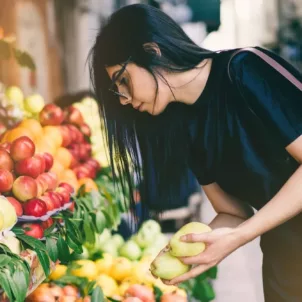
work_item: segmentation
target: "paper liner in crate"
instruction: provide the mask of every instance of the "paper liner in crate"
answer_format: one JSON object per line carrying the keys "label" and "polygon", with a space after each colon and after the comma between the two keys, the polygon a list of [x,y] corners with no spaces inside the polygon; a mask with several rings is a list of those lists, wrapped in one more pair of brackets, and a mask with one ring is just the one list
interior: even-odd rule
{"label": "paper liner in crate", "polygon": [[56,214],[71,207],[72,206],[72,202],[68,202],[70,203],[67,203],[62,207],[58,209],[56,209],[52,211],[47,212],[47,214],[43,216],[39,217],[23,215],[19,217],[18,218],[18,222],[24,222],[41,221],[45,221]]}
{"label": "paper liner in crate", "polygon": [[[31,250],[25,250],[23,251],[22,251],[20,256],[26,261],[27,261],[30,267],[30,280],[27,295],[31,294],[46,278],[41,263],[40,263],[38,258],[36,252]],[[55,269],[55,263],[51,262],[51,266],[50,269],[53,270]]]}

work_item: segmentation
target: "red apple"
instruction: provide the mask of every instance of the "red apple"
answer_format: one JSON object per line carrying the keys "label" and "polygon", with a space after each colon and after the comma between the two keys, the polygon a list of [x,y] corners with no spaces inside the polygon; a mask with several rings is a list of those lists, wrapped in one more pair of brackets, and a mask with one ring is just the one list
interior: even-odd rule
{"label": "red apple", "polygon": [[61,207],[65,206],[64,205],[64,199],[62,195],[57,192],[54,191],[53,194],[56,196],[60,203]]}
{"label": "red apple", "polygon": [[58,187],[61,187],[66,189],[70,194],[74,193],[74,188],[69,184],[65,182],[61,182],[63,183],[60,183]]}
{"label": "red apple", "polygon": [[78,179],[85,178],[85,177],[89,177],[90,172],[88,168],[84,166],[81,166],[77,167],[74,169],[73,170],[75,173]]}
{"label": "red apple", "polygon": [[126,298],[121,301],[123,302],[144,302],[142,300],[136,297],[126,297]]}
{"label": "red apple", "polygon": [[42,200],[37,198],[27,201],[23,206],[24,214],[27,215],[31,216],[40,217],[44,216],[47,212],[47,208],[46,203]]}
{"label": "red apple", "polygon": [[40,162],[40,174],[44,173],[46,169],[46,162],[44,156],[44,154],[36,154],[34,157],[38,159]]}
{"label": "red apple", "polygon": [[72,157],[70,165],[71,170],[72,169],[79,165],[79,162],[78,161],[72,152],[70,152],[72,156]]}
{"label": "red apple", "polygon": [[76,160],[78,160],[76,161],[80,160],[80,145],[78,144],[73,144],[71,145],[70,145],[68,149],[71,153],[75,159]]}
{"label": "red apple", "polygon": [[69,144],[69,145],[73,143],[76,143],[77,141],[77,130],[76,132],[77,128],[75,126],[71,125],[67,125],[64,127],[68,128],[71,141]]}
{"label": "red apple", "polygon": [[65,122],[76,125],[80,125],[84,123],[84,119],[81,113],[77,108],[73,106],[69,106],[64,110],[65,116]]}
{"label": "red apple", "polygon": [[41,167],[42,163],[38,156],[34,156],[29,158],[28,158],[18,161],[15,165],[15,170],[17,174],[18,175],[22,175],[29,176],[33,178],[37,178],[40,174],[43,167]]}
{"label": "red apple", "polygon": [[14,206],[16,213],[19,218],[20,215],[21,217],[23,213],[23,209],[21,203],[13,197],[6,197],[7,200]]}
{"label": "red apple", "polygon": [[37,177],[40,179],[40,178],[46,182],[48,186],[48,189],[46,190],[53,190],[57,187],[58,179],[56,174],[52,172],[45,172],[47,173],[43,173]]}
{"label": "red apple", "polygon": [[10,150],[10,154],[13,160],[15,161],[19,161],[33,156],[35,152],[35,146],[32,140],[26,136],[22,136],[13,141]]}
{"label": "red apple", "polygon": [[48,194],[47,196],[47,191],[45,194],[40,197],[40,198],[45,204],[47,208],[47,212],[55,210],[57,208],[55,204],[51,198],[50,198]]}
{"label": "red apple", "polygon": [[11,190],[13,185],[13,175],[10,171],[2,169],[0,169],[0,193],[2,193],[7,192]]}
{"label": "red apple", "polygon": [[53,164],[53,156],[50,154],[46,152],[42,154],[44,158],[45,162],[45,171],[47,172],[52,168]]}
{"label": "red apple", "polygon": [[4,149],[9,153],[10,153],[11,145],[11,143],[9,142],[5,142],[1,144],[0,147]]}
{"label": "red apple", "polygon": [[4,169],[12,172],[14,164],[12,159],[11,159],[10,155],[4,148],[0,148],[0,169]]}
{"label": "red apple", "polygon": [[45,178],[44,178],[39,175],[36,179],[37,184],[38,188],[38,193],[37,195],[38,197],[44,194],[48,189],[48,184]]}
{"label": "red apple", "polygon": [[19,200],[23,202],[30,199],[35,198],[37,195],[37,185],[36,180],[29,176],[20,176],[14,181],[12,189],[13,191],[14,196]]}
{"label": "red apple", "polygon": [[79,149],[79,155],[81,160],[86,161],[91,155],[91,149],[89,150],[86,145],[87,144],[81,144]]}
{"label": "red apple", "polygon": [[62,187],[58,187],[56,190],[56,194],[57,193],[62,197],[63,205],[69,202],[70,202],[70,192],[66,189]]}
{"label": "red apple", "polygon": [[93,166],[86,163],[82,165],[87,168],[89,171],[89,177],[93,179],[96,177],[96,170]]}
{"label": "red apple", "polygon": [[85,123],[79,126],[80,131],[86,136],[89,137],[91,136],[91,130],[89,126]]}
{"label": "red apple", "polygon": [[35,237],[33,238],[39,239],[43,238],[44,234],[44,233],[43,229],[41,225],[36,223],[28,223],[26,224],[25,224],[21,227],[25,230],[25,234],[28,236]]}
{"label": "red apple", "polygon": [[170,293],[166,293],[161,296],[161,300],[159,301],[164,302],[186,302],[188,301],[187,298],[176,293],[172,293],[174,292]]}
{"label": "red apple", "polygon": [[47,104],[42,110],[39,115],[40,122],[42,126],[49,125],[59,125],[63,122],[64,116],[63,112],[61,108],[54,104]]}
{"label": "red apple", "polygon": [[100,165],[98,161],[92,158],[89,159],[84,163],[92,166],[97,170],[95,171],[99,171],[101,169]]}
{"label": "red apple", "polygon": [[59,209],[61,206],[61,199],[55,192],[51,191],[47,192],[42,196],[45,197],[43,196],[49,197],[52,202],[54,206],[54,209]]}
{"label": "red apple", "polygon": [[62,142],[62,146],[65,147],[69,146],[72,142],[72,136],[68,127],[64,125],[62,125],[61,127],[60,125],[60,129],[62,136],[63,140]]}
{"label": "red apple", "polygon": [[41,225],[44,230],[51,227],[52,226],[54,222],[52,218],[51,217],[49,218],[45,221],[42,222]]}

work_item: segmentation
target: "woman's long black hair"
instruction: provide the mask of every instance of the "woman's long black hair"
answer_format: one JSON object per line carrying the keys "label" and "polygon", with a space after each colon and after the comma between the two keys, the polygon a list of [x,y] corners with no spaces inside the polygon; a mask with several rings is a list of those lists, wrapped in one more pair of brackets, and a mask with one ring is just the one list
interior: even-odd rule
{"label": "woman's long black hair", "polygon": [[[122,106],[117,98],[108,91],[111,81],[104,66],[112,66],[126,62],[130,57],[132,63],[144,68],[151,74],[157,83],[156,75],[165,80],[161,75],[159,70],[164,70],[168,72],[183,72],[194,68],[204,59],[214,57],[215,53],[201,48],[194,43],[185,33],[179,25],[163,12],[149,5],[137,4],[126,6],[114,13],[100,31],[90,54],[90,68],[92,84],[105,122],[111,162],[113,174],[123,176],[123,189],[129,189],[132,194],[133,182],[133,171],[138,174],[140,180],[144,179],[145,189],[143,196],[154,196],[161,201],[156,210],[160,211],[173,205],[173,198],[177,196],[181,182],[185,181],[183,176],[187,174],[189,156],[190,140],[187,115],[190,106],[175,102],[170,104],[162,114],[155,116],[135,110],[130,106]],[[160,48],[161,55],[157,55],[151,48],[145,46],[154,43]],[[154,202],[146,198],[145,202]]]}

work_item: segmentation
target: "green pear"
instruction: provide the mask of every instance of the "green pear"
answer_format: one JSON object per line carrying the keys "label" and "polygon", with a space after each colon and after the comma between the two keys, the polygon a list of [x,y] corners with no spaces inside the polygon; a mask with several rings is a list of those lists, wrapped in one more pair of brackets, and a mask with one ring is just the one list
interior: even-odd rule
{"label": "green pear", "polygon": [[160,250],[164,248],[168,245],[169,241],[169,240],[167,236],[161,233],[159,234],[155,237],[155,240],[153,245],[157,248],[160,249]]}
{"label": "green pear", "polygon": [[179,231],[174,234],[170,241],[170,246],[171,250],[170,251],[171,255],[175,256],[176,257],[188,257],[195,256],[199,254],[205,250],[206,246],[203,242],[193,243],[189,243],[180,241],[180,237],[181,237],[185,235],[195,233],[195,234],[199,234],[212,231],[211,230],[209,226],[202,223],[196,222],[191,222],[182,227]]}
{"label": "green pear", "polygon": [[161,249],[156,246],[151,246],[147,247],[146,249],[144,249],[142,254],[143,256],[147,256],[156,257],[162,249]]}
{"label": "green pear", "polygon": [[151,269],[152,274],[162,279],[169,280],[170,280],[184,274],[190,270],[190,266],[188,265],[183,264],[179,259],[173,256],[168,252],[164,252],[155,259],[151,264],[150,271]]}
{"label": "green pear", "polygon": [[112,240],[115,242],[118,249],[122,246],[125,242],[122,236],[118,234],[114,234],[112,237]]}
{"label": "green pear", "polygon": [[[12,205],[4,196],[0,196],[0,211],[3,216],[3,222],[2,229],[0,229],[0,231],[3,230],[10,229],[16,224],[17,220],[17,215],[15,209]],[[1,221],[1,217],[0,219]]]}
{"label": "green pear", "polygon": [[139,247],[143,249],[146,248],[154,243],[154,241],[156,234],[146,231],[148,230],[141,229],[134,237],[135,242],[137,243]]}
{"label": "green pear", "polygon": [[119,251],[119,255],[127,258],[133,261],[139,259],[141,256],[141,250],[137,243],[131,240],[130,240],[123,244]]}

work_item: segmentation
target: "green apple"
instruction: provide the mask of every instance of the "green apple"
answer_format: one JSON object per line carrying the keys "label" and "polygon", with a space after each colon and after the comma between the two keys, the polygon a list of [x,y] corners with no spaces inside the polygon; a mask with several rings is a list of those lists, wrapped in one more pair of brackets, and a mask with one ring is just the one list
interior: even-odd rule
{"label": "green apple", "polygon": [[13,103],[17,104],[19,107],[23,109],[24,105],[23,100],[24,102],[24,96],[22,91],[19,87],[15,86],[11,86],[6,89],[5,94],[8,100],[12,102]]}
{"label": "green apple", "polygon": [[82,254],[76,254],[75,252],[74,257],[74,259],[78,260],[83,259],[89,259],[89,256],[90,254],[88,250],[85,246],[82,246],[83,252]]}
{"label": "green apple", "polygon": [[110,230],[106,229],[105,228],[101,234],[99,234],[99,244],[102,245],[108,240],[111,238],[111,234]]}
{"label": "green apple", "polygon": [[159,223],[154,220],[150,220],[152,219],[145,221],[142,225],[140,229],[141,230],[143,230],[145,232],[149,232],[153,234],[157,234],[161,233],[161,227]]}
{"label": "green apple", "polygon": [[3,230],[10,229],[16,224],[17,220],[17,215],[15,209],[12,205],[4,196],[0,196],[0,212],[3,216],[3,222],[2,229],[0,229],[0,231]]}
{"label": "green apple", "polygon": [[119,249],[125,242],[122,236],[118,234],[114,234],[111,239],[116,243],[116,247]]}
{"label": "green apple", "polygon": [[116,245],[116,243],[112,240],[110,239],[107,241],[106,242],[101,249],[102,252],[107,253],[113,256],[113,257],[117,257],[118,255],[118,251]]}
{"label": "green apple", "polygon": [[207,225],[202,223],[196,222],[191,222],[182,227],[179,231],[174,234],[170,241],[171,255],[175,256],[176,257],[186,257],[195,256],[201,253],[205,250],[206,246],[203,242],[193,243],[182,242],[179,238],[183,236],[192,233],[199,234],[212,231],[211,230],[211,228]]}
{"label": "green apple", "polygon": [[152,274],[162,279],[169,280],[170,280],[183,274],[189,271],[191,266],[183,264],[179,259],[173,256],[168,252],[165,252],[158,256],[151,264],[150,271],[151,269]]}
{"label": "green apple", "polygon": [[142,255],[145,256],[151,256],[153,258],[157,256],[161,250],[162,249],[157,248],[159,247],[154,246],[150,246],[145,249],[143,251]]}
{"label": "green apple", "polygon": [[33,114],[38,113],[42,110],[45,104],[45,102],[42,96],[38,94],[34,94],[25,98],[24,103],[24,109]]}
{"label": "green apple", "polygon": [[129,240],[120,248],[119,252],[120,256],[122,256],[134,261],[135,260],[139,259],[141,256],[141,250],[137,243],[131,240]]}

